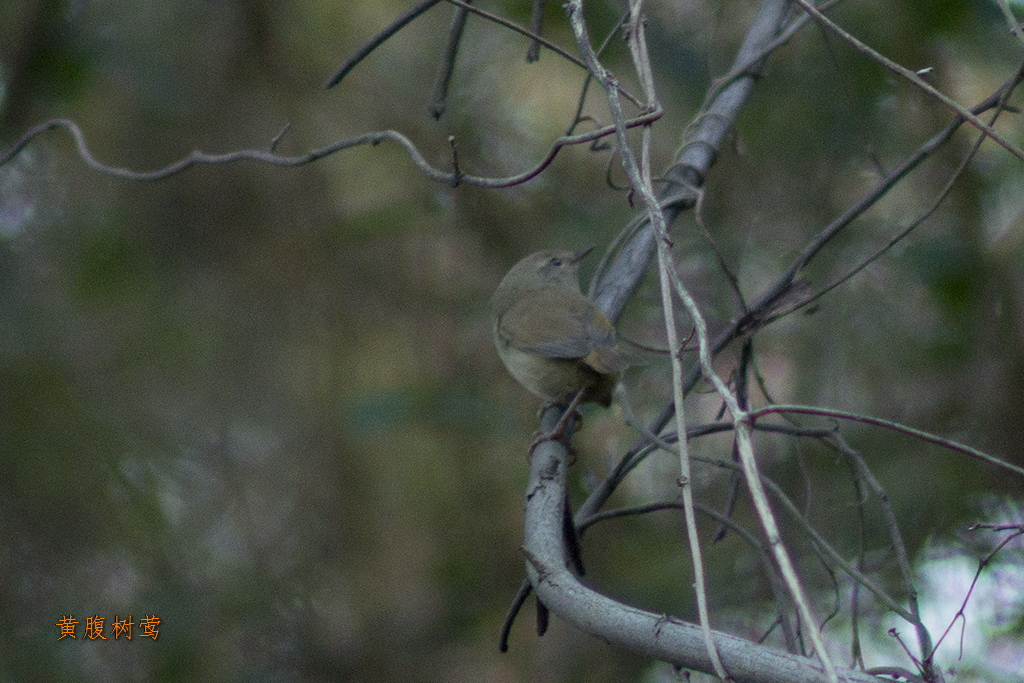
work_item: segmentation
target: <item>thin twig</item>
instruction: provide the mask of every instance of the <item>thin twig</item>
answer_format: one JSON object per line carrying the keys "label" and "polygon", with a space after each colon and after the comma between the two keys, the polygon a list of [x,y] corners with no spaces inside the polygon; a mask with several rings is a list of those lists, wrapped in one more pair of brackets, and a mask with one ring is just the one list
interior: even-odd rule
{"label": "thin twig", "polygon": [[[80,158],[92,169],[105,174],[129,180],[148,182],[163,180],[198,165],[225,164],[248,161],[288,167],[301,166],[314,162],[343,150],[364,145],[376,145],[387,140],[395,142],[402,147],[415,165],[431,180],[449,184],[456,182],[489,188],[507,188],[527,182],[542,173],[553,161],[563,147],[588,143],[615,134],[615,126],[605,126],[590,132],[555,139],[546,157],[532,168],[519,174],[502,178],[491,178],[439,170],[429,164],[414,143],[397,131],[389,130],[367,133],[338,141],[329,145],[298,156],[282,156],[263,150],[250,149],[221,154],[212,154],[196,150],[179,160],[154,171],[142,172],[105,164],[97,160],[89,150],[84,134],[76,123],[67,119],[53,119],[29,129],[6,151],[0,155],[0,166],[6,164],[37,137],[51,130],[66,129],[74,138]],[[661,117],[662,111],[648,112],[625,123],[627,127],[645,126]]]}
{"label": "thin twig", "polygon": [[[779,313],[774,317],[783,317],[814,302],[853,277],[890,250],[929,218],[949,194],[952,188],[974,158],[985,138],[985,134],[980,134],[971,150],[966,154],[931,204],[914,219],[908,226],[893,237],[872,255],[812,296],[806,297],[795,305]],[[935,152],[965,122],[959,117],[923,145],[907,160],[878,184],[877,188],[890,187],[914,167]],[[988,125],[993,125],[1006,105],[1008,99],[1024,75],[1024,62],[1017,76],[999,91],[971,110],[978,115],[989,109],[996,108]],[[854,216],[859,215],[872,204],[867,199],[880,196],[874,191],[843,214],[849,218],[842,225],[848,225]]]}
{"label": "thin twig", "polygon": [[991,465],[1008,471],[1024,478],[1024,468],[1017,466],[964,444],[898,423],[875,417],[851,412],[811,406],[789,405],[772,405],[749,412],[749,418],[754,421],[763,415],[789,413],[806,414],[852,421],[881,427],[905,434],[950,450],[962,453]]}
{"label": "thin twig", "polygon": [[794,0],[817,21],[847,42],[856,49],[891,71],[909,81],[970,123],[998,144],[1022,161],[1024,161],[1024,152],[1005,139],[975,115],[951,98],[942,93],[922,79],[917,73],[893,61],[871,48],[830,20],[807,0]]}
{"label": "thin twig", "polygon": [[[1005,538],[987,555],[978,562],[978,567],[970,586],[957,612],[944,632],[935,645],[936,649],[939,647],[949,633],[955,623],[959,620],[966,622],[966,617],[965,613],[966,607],[983,571],[1006,545],[1015,539],[1024,536],[1024,528],[1018,527],[1012,531],[1014,532]],[[928,659],[929,661],[934,653],[929,653]]]}
{"label": "thin twig", "polygon": [[[545,0],[533,0],[531,20],[531,32],[537,36],[541,35],[543,24]],[[536,39],[531,39],[527,52],[527,61],[532,63],[539,60],[541,43]]]}
{"label": "thin twig", "polygon": [[[581,68],[586,69],[586,64],[581,60],[556,44],[525,28],[498,15],[486,11],[469,4],[463,0],[445,0],[451,4],[464,8],[468,11],[497,24],[521,34],[537,42]],[[642,106],[640,100],[620,86],[620,93],[638,108]]]}
{"label": "thin twig", "polygon": [[1010,33],[1019,41],[1024,42],[1024,35],[1021,30],[1021,25],[1010,7],[1008,0],[996,0],[1002,12]]}
{"label": "thin twig", "polygon": [[740,462],[752,501],[771,549],[806,630],[814,646],[816,655],[822,663],[829,680],[838,683],[835,665],[826,649],[819,625],[811,610],[809,599],[798,578],[795,567],[783,541],[764,489],[752,444],[750,415],[740,407],[736,398],[714,370],[711,363],[710,347],[705,323],[695,302],[680,280],[675,270],[670,269],[671,283],[689,313],[697,330],[698,347],[701,373],[715,388],[727,405],[733,420]]}
{"label": "thin twig", "polygon": [[465,28],[468,11],[462,7],[456,7],[454,10],[447,44],[440,63],[434,91],[428,106],[428,112],[433,118],[440,119],[446,109],[449,90],[461,39]]}
{"label": "thin twig", "polygon": [[[782,628],[787,649],[791,652],[797,652],[796,639],[789,619],[785,618],[783,606],[789,601],[781,579],[769,553],[753,533],[738,523],[727,514],[722,513],[701,504],[695,504],[696,511],[710,517],[724,527],[733,531],[761,556],[760,564],[764,569],[775,598],[779,613],[777,618]],[[629,508],[612,509],[600,512],[587,520],[586,527],[605,521],[622,517],[646,514],[662,510],[682,509],[682,503],[678,501],[670,501]]]}
{"label": "thin twig", "polygon": [[[676,338],[671,291],[667,286],[666,268],[671,259],[667,244],[668,234],[664,215],[654,193],[650,177],[649,156],[649,128],[644,130],[642,157],[639,163],[630,147],[618,90],[618,80],[600,62],[590,43],[581,0],[571,0],[564,6],[580,52],[590,72],[605,91],[610,114],[616,126],[616,138],[622,163],[632,191],[640,195],[658,242],[659,269],[662,281],[662,305],[672,362],[676,411],[677,433],[685,433],[682,387],[679,380],[682,374],[681,362],[676,352],[680,347]],[[679,480],[694,575],[694,587],[700,623],[706,649],[716,675],[726,681],[728,677],[712,637],[708,613],[703,566],[696,524],[692,487],[686,443],[683,439],[679,444],[680,474]],[[645,98],[653,110],[658,108],[645,44],[643,19],[640,14],[640,0],[634,0],[630,5],[630,21],[627,41]]]}
{"label": "thin twig", "polygon": [[841,435],[837,433],[824,440],[834,447],[857,468],[859,476],[858,480],[866,482],[875,495],[885,520],[896,556],[901,575],[903,578],[909,613],[911,617],[910,622],[915,628],[922,657],[926,661],[933,648],[931,637],[921,618],[913,571],[903,536],[886,492],[858,452],[847,444]]}
{"label": "thin twig", "polygon": [[440,2],[442,0],[422,0],[395,19],[391,24],[362,46],[359,50],[343,63],[341,67],[324,83],[324,89],[332,88],[340,82],[349,72],[378,47],[415,19]]}

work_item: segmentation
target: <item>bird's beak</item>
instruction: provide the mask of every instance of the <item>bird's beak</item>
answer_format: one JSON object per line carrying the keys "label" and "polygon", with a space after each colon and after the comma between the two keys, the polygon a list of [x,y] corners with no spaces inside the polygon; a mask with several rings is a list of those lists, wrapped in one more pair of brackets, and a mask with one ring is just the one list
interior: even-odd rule
{"label": "bird's beak", "polygon": [[573,255],[571,259],[572,263],[576,263],[583,259],[587,255],[594,249],[593,245],[577,250]]}

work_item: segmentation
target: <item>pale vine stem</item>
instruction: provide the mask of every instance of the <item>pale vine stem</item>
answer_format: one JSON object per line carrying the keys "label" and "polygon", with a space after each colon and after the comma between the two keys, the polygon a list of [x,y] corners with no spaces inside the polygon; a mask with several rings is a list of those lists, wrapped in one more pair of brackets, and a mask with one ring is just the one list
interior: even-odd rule
{"label": "pale vine stem", "polygon": [[[615,123],[618,152],[632,190],[641,196],[651,224],[658,236],[659,266],[663,283],[661,295],[670,349],[678,348],[670,287],[665,286],[667,275],[665,271],[671,258],[663,238],[668,232],[659,202],[655,197],[648,164],[638,162],[627,139],[617,80],[600,62],[591,45],[583,11],[582,0],[570,0],[565,7],[581,56],[595,79],[604,88],[612,119]],[[726,681],[728,677],[712,637],[708,610],[702,558],[697,531],[688,454],[684,439],[679,446],[680,462],[680,485],[694,574],[694,586],[701,630],[707,652],[717,676]],[[643,19],[640,14],[641,0],[631,0],[627,40],[648,105],[653,111],[658,109],[644,43]],[[681,377],[683,371],[680,358],[672,353],[673,388],[675,397],[677,430],[686,433]],[[643,158],[646,163],[649,156],[649,129],[645,129]]]}
{"label": "pale vine stem", "polygon": [[[760,478],[753,449],[750,425],[747,415],[732,392],[712,368],[706,325],[696,304],[678,278],[672,257],[671,244],[661,206],[655,196],[648,166],[637,162],[629,144],[616,78],[602,66],[591,48],[582,11],[582,0],[573,0],[565,6],[579,49],[588,67],[605,90],[610,113],[615,124],[620,157],[632,189],[643,201],[656,236],[663,310],[671,355],[677,429],[679,434],[685,434],[685,418],[683,411],[682,366],[677,354],[679,346],[675,331],[672,291],[676,291],[690,315],[697,333],[700,362],[704,376],[712,383],[727,405],[733,418],[739,454],[752,499],[771,549],[828,679],[837,683],[839,678],[790,557],[783,543]],[[689,459],[684,439],[679,439],[682,495],[695,575],[695,588],[701,625],[709,655],[718,677],[727,679],[712,638],[708,618],[701,557],[697,536],[689,472]],[[656,99],[644,42],[643,19],[640,12],[642,0],[632,0],[628,41],[636,70],[649,103],[656,109]]]}
{"label": "pale vine stem", "polygon": [[1024,34],[1022,34],[1020,22],[1017,19],[1009,5],[1008,0],[998,0],[998,4],[1006,21],[1011,34],[1019,41],[1024,42]]}
{"label": "pale vine stem", "polygon": [[[829,680],[838,682],[838,675],[826,647],[819,627],[780,533],[759,473],[753,448],[751,422],[736,397],[713,369],[706,324],[696,303],[681,281],[672,259],[671,242],[660,206],[655,198],[650,180],[649,161],[645,154],[641,191],[658,237],[659,276],[673,362],[673,386],[678,433],[685,434],[682,416],[683,383],[681,362],[678,356],[678,341],[674,339],[675,328],[671,293],[674,288],[690,316],[696,331],[699,358],[704,376],[712,383],[727,405],[733,418],[739,455],[753,503],[781,573]],[[653,84],[643,31],[643,20],[639,13],[640,0],[634,0],[630,44],[645,93],[649,97],[653,97]],[[680,439],[680,459],[689,471],[688,458],[684,456],[686,439]],[[619,124],[616,135],[625,140],[627,129]],[[695,526],[692,533],[692,545],[697,545]],[[684,492],[689,489],[687,477],[682,484]],[[624,118],[620,110],[616,122],[623,122]],[[644,128],[645,142],[650,130],[649,126]],[[694,518],[691,499],[689,517]],[[699,554],[694,556],[694,564],[698,563]],[[702,626],[707,614],[702,614]]]}

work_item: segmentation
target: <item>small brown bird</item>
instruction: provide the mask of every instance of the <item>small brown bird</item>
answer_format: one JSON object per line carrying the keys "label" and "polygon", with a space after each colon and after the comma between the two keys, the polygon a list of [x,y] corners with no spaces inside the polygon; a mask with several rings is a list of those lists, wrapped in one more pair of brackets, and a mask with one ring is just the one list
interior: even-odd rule
{"label": "small brown bird", "polygon": [[614,326],[600,309],[581,293],[578,278],[579,261],[591,251],[592,246],[575,252],[552,250],[535,253],[521,260],[505,276],[492,297],[493,336],[500,357],[511,374],[530,392],[550,402],[567,405],[579,394],[577,404],[592,402],[608,407],[620,373],[628,364],[627,356],[617,347]]}

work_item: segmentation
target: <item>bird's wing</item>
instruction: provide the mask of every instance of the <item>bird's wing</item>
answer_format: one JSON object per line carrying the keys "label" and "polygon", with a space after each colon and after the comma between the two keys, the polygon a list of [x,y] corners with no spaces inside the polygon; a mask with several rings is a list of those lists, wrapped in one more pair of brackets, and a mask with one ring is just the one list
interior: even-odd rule
{"label": "bird's wing", "polygon": [[549,299],[540,302],[534,297],[525,297],[510,308],[498,321],[498,334],[509,346],[528,352],[554,358],[585,358],[597,349],[614,347],[616,339],[613,327],[604,314],[589,300],[579,293],[568,290],[561,300],[553,302]]}

